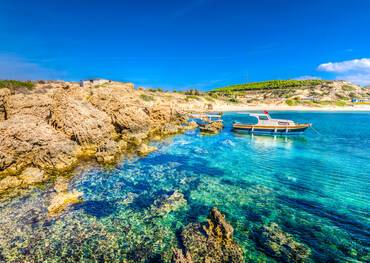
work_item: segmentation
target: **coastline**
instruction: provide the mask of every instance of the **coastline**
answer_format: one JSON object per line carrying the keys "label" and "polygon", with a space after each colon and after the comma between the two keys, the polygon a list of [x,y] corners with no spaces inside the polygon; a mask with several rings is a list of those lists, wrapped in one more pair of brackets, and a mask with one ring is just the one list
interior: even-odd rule
{"label": "coastline", "polygon": [[365,112],[370,111],[370,105],[362,106],[357,106],[335,107],[317,107],[299,106],[277,105],[259,104],[261,105],[215,105],[212,111],[228,112],[245,111],[261,111],[265,110],[272,111],[301,111],[324,112],[357,112],[355,111]]}

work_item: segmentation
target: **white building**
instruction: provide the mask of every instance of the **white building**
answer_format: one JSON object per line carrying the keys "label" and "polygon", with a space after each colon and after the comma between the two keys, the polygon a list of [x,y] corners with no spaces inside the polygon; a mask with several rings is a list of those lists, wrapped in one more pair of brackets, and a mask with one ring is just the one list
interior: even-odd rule
{"label": "white building", "polygon": [[83,87],[90,86],[101,85],[106,83],[110,83],[111,81],[112,80],[100,79],[91,79],[87,80],[81,80],[80,82],[80,86]]}

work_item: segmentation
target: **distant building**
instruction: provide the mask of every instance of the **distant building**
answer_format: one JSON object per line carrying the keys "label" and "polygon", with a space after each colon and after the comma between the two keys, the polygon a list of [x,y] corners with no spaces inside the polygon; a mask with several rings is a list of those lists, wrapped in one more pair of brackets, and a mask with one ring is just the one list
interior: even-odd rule
{"label": "distant building", "polygon": [[360,98],[352,98],[351,102],[353,103],[364,102],[370,102],[370,98],[358,99]]}
{"label": "distant building", "polygon": [[110,83],[111,81],[112,80],[100,79],[99,78],[97,79],[81,80],[80,82],[80,86],[83,87],[97,85],[101,85],[106,83]]}
{"label": "distant building", "polygon": [[304,101],[309,101],[318,102],[321,100],[319,98],[311,96],[307,97],[302,97],[301,100]]}

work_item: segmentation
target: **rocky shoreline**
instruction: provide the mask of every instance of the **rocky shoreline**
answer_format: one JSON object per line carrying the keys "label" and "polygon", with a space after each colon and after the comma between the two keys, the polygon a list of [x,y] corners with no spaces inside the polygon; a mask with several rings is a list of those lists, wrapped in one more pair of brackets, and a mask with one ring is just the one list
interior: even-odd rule
{"label": "rocky shoreline", "polygon": [[[5,88],[0,90],[0,193],[2,197],[11,195],[14,190],[24,189],[53,180],[58,181],[58,177],[63,177],[77,167],[81,161],[87,158],[92,159],[103,165],[115,164],[121,155],[128,152],[132,152],[143,156],[157,149],[147,144],[152,140],[159,140],[163,137],[182,132],[195,128],[196,124],[187,120],[186,113],[175,104],[162,101],[155,103],[149,103],[142,98],[145,91],[134,89],[133,84],[129,83],[112,82],[106,85],[93,85],[81,87],[76,83],[41,83],[32,91],[16,91]],[[61,199],[61,206],[69,199],[76,203],[79,199],[80,193],[69,193],[65,191],[56,191]],[[51,204],[51,215],[59,209]]]}

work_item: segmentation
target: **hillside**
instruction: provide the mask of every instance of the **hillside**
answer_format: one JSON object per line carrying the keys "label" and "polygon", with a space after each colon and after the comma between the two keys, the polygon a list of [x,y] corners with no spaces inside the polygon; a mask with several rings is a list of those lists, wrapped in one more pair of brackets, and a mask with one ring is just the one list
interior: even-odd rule
{"label": "hillside", "polygon": [[349,82],[343,81],[313,80],[273,80],[271,81],[257,82],[242,84],[228,86],[215,89],[209,92],[212,96],[221,97],[228,97],[236,101],[251,104],[265,103],[270,104],[286,104],[290,106],[294,106],[300,104],[310,106],[332,105],[340,106],[344,106],[352,104],[351,100],[354,98],[367,98],[370,94],[369,89],[365,89]]}

